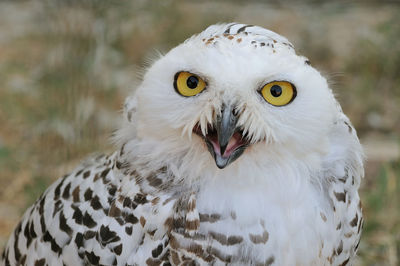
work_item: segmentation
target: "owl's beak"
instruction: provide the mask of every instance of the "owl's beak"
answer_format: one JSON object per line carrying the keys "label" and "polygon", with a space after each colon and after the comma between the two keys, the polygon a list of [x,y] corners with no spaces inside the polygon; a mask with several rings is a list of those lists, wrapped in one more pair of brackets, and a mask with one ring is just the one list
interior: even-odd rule
{"label": "owl's beak", "polygon": [[244,151],[249,144],[243,137],[243,132],[237,126],[239,116],[235,109],[235,105],[231,105],[225,104],[222,108],[221,115],[218,116],[214,127],[212,127],[204,138],[207,145],[209,151],[213,157],[215,161],[218,168],[222,169],[234,161],[242,155]]}

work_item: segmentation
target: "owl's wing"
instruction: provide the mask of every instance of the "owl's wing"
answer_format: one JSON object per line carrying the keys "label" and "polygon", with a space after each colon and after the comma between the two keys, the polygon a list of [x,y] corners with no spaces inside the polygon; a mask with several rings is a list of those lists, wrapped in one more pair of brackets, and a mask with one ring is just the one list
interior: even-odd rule
{"label": "owl's wing", "polygon": [[325,158],[323,166],[324,168],[324,188],[329,199],[333,214],[332,218],[336,232],[335,246],[330,250],[326,250],[333,265],[342,265],[345,261],[351,263],[357,250],[363,223],[361,202],[358,193],[360,182],[364,175],[363,160],[363,151],[355,130],[346,116],[345,116],[339,108],[339,115],[332,128],[330,135],[330,152]]}
{"label": "owl's wing", "polygon": [[103,156],[81,166],[68,175],[57,181],[45,191],[33,206],[28,209],[10,239],[3,254],[1,265],[118,265],[122,262],[127,262],[131,264],[143,265],[147,262],[156,261],[161,262],[166,252],[165,246],[168,240],[163,230],[162,222],[159,226],[146,221],[159,221],[163,215],[157,215],[156,197],[144,194],[140,191],[139,187],[129,188],[132,193],[131,197],[123,197],[119,192],[121,185],[115,169],[117,162],[113,156]]}

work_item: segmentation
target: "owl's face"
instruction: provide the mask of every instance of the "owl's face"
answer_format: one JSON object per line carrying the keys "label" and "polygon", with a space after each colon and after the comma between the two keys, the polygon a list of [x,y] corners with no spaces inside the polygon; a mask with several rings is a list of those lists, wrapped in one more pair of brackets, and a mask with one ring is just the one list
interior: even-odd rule
{"label": "owl's face", "polygon": [[157,61],[148,71],[141,86],[137,89],[137,134],[140,139],[157,142],[169,149],[184,152],[193,152],[193,156],[207,156],[206,160],[215,161],[217,168],[225,168],[233,162],[240,164],[243,157],[249,156],[262,165],[268,158],[289,156],[300,160],[312,154],[323,153],[327,139],[327,135],[336,111],[335,101],[326,81],[309,63],[305,58],[295,54],[293,47],[285,38],[262,28],[236,24],[232,26],[228,25],[211,26],[200,34],[192,37]]}

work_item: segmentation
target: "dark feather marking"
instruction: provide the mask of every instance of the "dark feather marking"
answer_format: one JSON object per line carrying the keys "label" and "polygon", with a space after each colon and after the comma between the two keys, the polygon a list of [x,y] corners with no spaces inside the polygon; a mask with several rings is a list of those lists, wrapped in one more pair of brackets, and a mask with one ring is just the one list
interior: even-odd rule
{"label": "dark feather marking", "polygon": [[39,260],[36,260],[34,266],[44,266],[46,262],[45,258],[43,258]]}
{"label": "dark feather marking", "polygon": [[21,230],[22,224],[21,222],[20,222],[14,232],[14,236],[15,240],[14,245],[14,253],[15,259],[18,263],[19,259],[20,261],[21,255],[20,251],[18,247],[19,238],[18,236]]}
{"label": "dark feather marking", "polygon": [[253,27],[253,25],[246,25],[238,29],[237,33],[239,33],[245,31],[245,29],[249,27]]}
{"label": "dark feather marking", "polygon": [[63,205],[61,200],[57,200],[54,205],[53,215],[52,213],[53,219],[57,213],[63,208]]}
{"label": "dark feather marking", "polygon": [[342,264],[339,265],[341,266],[346,266],[350,259],[351,258],[347,258]]}
{"label": "dark feather marking", "polygon": [[120,241],[120,238],[115,231],[110,230],[108,226],[106,226],[102,225],[100,229],[100,236],[102,245],[104,246],[108,244],[113,242]]}
{"label": "dark feather marking", "polygon": [[136,224],[138,221],[137,217],[132,214],[123,213],[123,216],[126,222],[134,224]]}
{"label": "dark feather marking", "polygon": [[190,244],[188,248],[186,249],[187,251],[192,253],[201,258],[205,261],[209,263],[211,263],[212,262],[214,258],[209,254],[206,254],[204,251],[202,246],[197,244],[193,244],[195,243],[191,244]]}
{"label": "dark feather marking", "polygon": [[175,251],[171,250],[170,252],[172,261],[175,265],[180,265],[181,262],[179,256]]}
{"label": "dark feather marking", "polygon": [[342,253],[343,249],[343,241],[341,240],[339,245],[336,250],[336,254],[339,255]]}
{"label": "dark feather marking", "polygon": [[116,190],[117,192],[117,187],[113,185],[110,185],[110,189],[109,187],[108,192],[111,196],[115,196]]}
{"label": "dark feather marking", "polygon": [[99,263],[100,257],[96,255],[95,254],[93,251],[90,253],[86,251],[85,250],[85,255],[90,263],[94,265],[98,265]]}
{"label": "dark feather marking", "polygon": [[102,208],[102,206],[99,200],[99,198],[97,195],[93,197],[91,201],[91,206],[94,210],[98,210]]}
{"label": "dark feather marking", "polygon": [[144,227],[146,223],[146,220],[142,215],[139,220],[141,225],[143,226],[141,227]]}
{"label": "dark feather marking", "polygon": [[84,196],[85,201],[87,201],[91,200],[93,195],[93,191],[89,188],[85,191]]}
{"label": "dark feather marking", "polygon": [[132,229],[134,229],[130,226],[126,226],[128,227],[125,227],[125,232],[129,235],[133,234],[132,233]]}
{"label": "dark feather marking", "polygon": [[68,199],[70,195],[70,193],[71,183],[68,183],[66,187],[64,189],[62,196],[64,199]]}
{"label": "dark feather marking", "polygon": [[120,217],[116,217],[115,220],[120,224],[118,225],[122,225],[121,226],[125,224],[125,221]]}
{"label": "dark feather marking", "polygon": [[265,263],[266,266],[272,265],[274,263],[275,259],[272,255],[271,257],[269,257],[267,261]]}
{"label": "dark feather marking", "polygon": [[[95,182],[101,178],[99,174],[95,174],[93,181],[94,182]],[[103,182],[105,185],[104,181]]]}
{"label": "dark feather marking", "polygon": [[29,229],[29,221],[28,221],[25,226],[24,231],[24,235],[26,239],[27,243],[27,247],[29,247],[31,243],[32,239],[30,236]]}
{"label": "dark feather marking", "polygon": [[269,257],[265,262],[258,262],[254,265],[259,266],[268,266],[273,264],[275,260],[274,256]]}
{"label": "dark feather marking", "polygon": [[233,23],[230,25],[229,26],[225,31],[224,34],[230,34],[230,30],[232,26],[233,27],[235,25],[237,25],[237,23]]}
{"label": "dark feather marking", "polygon": [[111,217],[117,217],[121,216],[121,211],[116,205],[114,201],[113,204],[112,204],[108,214]]}
{"label": "dark feather marking", "polygon": [[83,219],[83,215],[81,211],[78,206],[71,205],[73,206],[70,206],[74,209],[74,213],[72,217],[75,221],[78,224],[82,224]]}
{"label": "dark feather marking", "polygon": [[97,224],[89,214],[90,213],[86,212],[85,213],[83,217],[83,224],[88,227],[91,228],[95,227]]}
{"label": "dark feather marking", "polygon": [[46,230],[46,225],[45,220],[43,215],[41,215],[40,220],[41,228],[43,234]]}
{"label": "dark feather marking", "polygon": [[24,255],[20,260],[18,264],[19,265],[25,265],[26,260],[27,256],[28,255]]}
{"label": "dark feather marking", "polygon": [[139,193],[135,195],[134,200],[137,204],[145,204],[149,201],[147,200],[145,195],[141,194],[140,195]]}
{"label": "dark feather marking", "polygon": [[83,247],[83,234],[79,232],[76,234],[75,241],[76,244],[79,250],[80,247]]}
{"label": "dark feather marking", "polygon": [[85,169],[82,169],[78,171],[75,175],[75,177],[80,175],[83,171]]}
{"label": "dark feather marking", "polygon": [[71,236],[73,232],[72,228],[67,224],[67,221],[65,217],[63,212],[61,210],[60,215],[59,225],[60,229],[66,233],[71,237]]}
{"label": "dark feather marking", "polygon": [[147,179],[149,183],[149,185],[155,187],[160,187],[158,186],[162,185],[162,180],[159,178],[155,176],[151,176],[147,177]]}
{"label": "dark feather marking", "polygon": [[134,209],[132,210],[136,209],[136,208],[138,204],[132,201],[131,204],[131,209]]}
{"label": "dark feather marking", "polygon": [[267,231],[264,231],[262,235],[257,235],[249,234],[250,240],[255,244],[262,244],[260,243],[264,244],[268,241],[269,237],[269,235]]}
{"label": "dark feather marking", "polygon": [[347,193],[341,192],[343,193],[334,192],[334,194],[338,201],[340,201],[345,202],[346,194]]}
{"label": "dark feather marking", "polygon": [[2,258],[4,259],[5,257],[5,266],[11,266],[11,265],[9,261],[9,250],[7,247],[3,252]]}
{"label": "dark feather marking", "polygon": [[87,230],[89,231],[85,231],[84,235],[83,235],[85,240],[91,239],[95,237],[96,236],[96,232],[91,230]]}
{"label": "dark feather marking", "polygon": [[358,214],[356,213],[355,217],[350,221],[350,225],[353,227],[357,226],[358,222]]}
{"label": "dark feather marking", "polygon": [[43,240],[47,242],[50,242],[51,244],[51,250],[57,253],[60,253],[62,250],[62,248],[57,244],[55,240],[50,234],[47,230],[43,237]]}
{"label": "dark feather marking", "polygon": [[198,229],[200,225],[200,221],[197,219],[192,221],[186,220],[185,223],[185,229],[190,231],[197,230],[198,230]]}
{"label": "dark feather marking", "polygon": [[240,236],[230,236],[228,237],[222,234],[211,231],[210,234],[211,237],[219,242],[220,244],[225,245],[234,245],[242,242],[243,240],[244,239]]}
{"label": "dark feather marking", "polygon": [[80,201],[80,197],[79,192],[80,194],[80,190],[79,186],[75,186],[77,187],[73,190],[72,194],[73,196],[73,202],[78,202]]}
{"label": "dark feather marking", "polygon": [[361,238],[359,238],[357,243],[354,249],[354,251],[357,251],[360,243]]}
{"label": "dark feather marking", "polygon": [[83,174],[83,178],[85,179],[90,176],[90,172],[91,173],[89,170],[87,171]]}
{"label": "dark feather marking", "polygon": [[57,186],[54,192],[54,201],[58,200],[60,195],[60,191],[63,184],[65,180],[65,179],[66,178],[62,179],[60,183]]}
{"label": "dark feather marking", "polygon": [[106,168],[108,169],[103,170],[100,175],[101,175],[101,176],[104,180],[107,176],[110,170],[110,168]]}
{"label": "dark feather marking", "polygon": [[34,222],[32,221],[30,225],[30,235],[32,238],[36,238],[37,236],[37,235],[34,228]]}
{"label": "dark feather marking", "polygon": [[[83,261],[84,259],[84,253],[83,252],[79,252],[78,250],[78,255]],[[87,266],[86,264],[85,266]]]}
{"label": "dark feather marking", "polygon": [[107,200],[110,205],[111,205],[115,198],[113,197],[108,197]]}
{"label": "dark feather marking", "polygon": [[160,260],[156,259],[148,258],[146,261],[146,265],[151,266],[160,266],[162,262]]}
{"label": "dark feather marking", "polygon": [[221,215],[219,214],[203,214],[201,213],[199,214],[200,222],[207,222],[212,223],[216,222],[221,219]]}
{"label": "dark feather marking", "polygon": [[349,133],[353,132],[352,131],[352,127],[348,122],[344,121],[345,124],[347,125]]}
{"label": "dark feather marking", "polygon": [[232,257],[228,255],[224,255],[221,251],[217,249],[212,247],[208,247],[207,250],[207,252],[216,257],[220,260],[224,262],[230,263],[232,258]]}
{"label": "dark feather marking", "polygon": [[359,234],[363,225],[364,221],[362,217],[361,216],[360,222],[358,226],[357,233]]}
{"label": "dark feather marking", "polygon": [[125,197],[123,201],[123,207],[126,207],[131,208],[132,201],[131,200],[129,197]]}
{"label": "dark feather marking", "polygon": [[33,220],[31,223],[27,222],[24,230],[24,234],[27,240],[27,246],[29,247],[31,243],[31,241],[37,237],[36,233],[34,229],[34,225]]}
{"label": "dark feather marking", "polygon": [[120,255],[122,253],[122,249],[123,247],[122,243],[117,246],[113,248],[113,252],[118,255]]}
{"label": "dark feather marking", "polygon": [[45,197],[43,197],[40,202],[39,207],[39,214],[42,216],[44,213],[44,207],[45,201]]}
{"label": "dark feather marking", "polygon": [[164,245],[160,244],[157,246],[158,247],[152,250],[152,254],[153,258],[157,258],[162,252],[163,250],[163,246]]}
{"label": "dark feather marking", "polygon": [[336,228],[336,230],[340,230],[342,225],[340,221]]}

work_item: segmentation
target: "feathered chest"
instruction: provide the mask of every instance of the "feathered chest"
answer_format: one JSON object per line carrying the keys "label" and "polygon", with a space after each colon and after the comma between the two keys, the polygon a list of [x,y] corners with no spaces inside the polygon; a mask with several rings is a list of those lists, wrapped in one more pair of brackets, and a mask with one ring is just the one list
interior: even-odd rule
{"label": "feathered chest", "polygon": [[170,253],[174,263],[178,265],[181,262],[194,260],[206,264],[212,263],[223,264],[227,263],[253,265],[269,265],[275,263],[279,265],[287,265],[299,263],[306,265],[311,262],[317,263],[318,253],[322,251],[324,238],[334,237],[333,227],[327,219],[323,206],[319,205],[320,200],[315,192],[308,191],[308,195],[297,195],[298,200],[293,202],[293,195],[284,194],[277,198],[275,193],[258,191],[230,190],[225,186],[215,191],[210,187],[190,196],[186,205],[178,204],[176,206],[185,206],[186,210],[177,212],[186,214],[177,218],[171,225],[170,242]]}
{"label": "feathered chest", "polygon": [[335,223],[343,220],[342,213],[334,213],[335,204],[326,192],[319,187],[308,182],[296,182],[296,177],[288,176],[284,179],[267,182],[249,182],[245,185],[235,182],[238,178],[230,174],[230,180],[214,178],[200,184],[191,186],[178,185],[181,189],[174,189],[174,178],[169,175],[165,170],[149,174],[135,171],[130,183],[122,186],[132,191],[132,186],[138,186],[140,191],[148,191],[148,197],[152,197],[152,207],[142,215],[146,223],[143,227],[152,241],[163,242],[166,248],[158,255],[168,254],[170,262],[176,265],[195,261],[205,265],[212,263],[220,264],[263,265],[275,264],[280,265],[318,265],[331,264],[336,251],[341,245],[339,240],[343,232]]}

